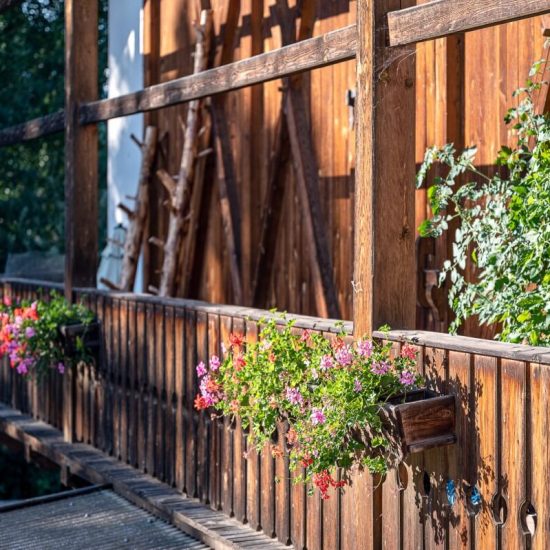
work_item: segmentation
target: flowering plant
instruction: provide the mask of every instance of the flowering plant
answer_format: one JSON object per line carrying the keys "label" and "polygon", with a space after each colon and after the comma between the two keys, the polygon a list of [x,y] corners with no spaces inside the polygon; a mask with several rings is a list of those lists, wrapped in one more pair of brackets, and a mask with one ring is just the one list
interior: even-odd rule
{"label": "flowering plant", "polygon": [[63,297],[54,294],[50,301],[37,300],[32,302],[15,300],[5,295],[0,308],[0,356],[7,356],[11,367],[22,375],[36,374],[41,375],[53,368],[63,375],[66,366],[83,361],[93,360],[87,350],[82,336],[77,336],[74,353],[67,355],[64,341],[59,329],[62,325],[82,324],[88,327],[94,318],[93,313],[80,304],[71,305]]}
{"label": "flowering plant", "polygon": [[[342,332],[332,339],[307,330],[301,333],[294,330],[292,321],[281,328],[273,318],[264,324],[257,341],[248,343],[238,334],[231,334],[228,348],[224,348],[224,359],[212,355],[207,367],[202,361],[196,368],[200,383],[200,392],[195,401],[195,407],[200,410],[212,407],[223,415],[239,415],[244,428],[249,430],[249,444],[262,451],[268,443],[275,458],[288,454],[291,469],[303,468],[294,479],[319,488],[323,498],[328,498],[329,487],[343,487],[347,482],[349,472],[355,468],[367,468],[374,473],[384,473],[396,452],[387,435],[383,420],[383,406],[389,399],[404,395],[422,381],[415,372],[416,354],[415,349],[406,345],[398,356],[391,357],[391,346],[363,339],[353,342]],[[278,427],[285,425],[285,449],[271,442]],[[339,481],[334,476],[335,467],[343,468],[344,475]]]}

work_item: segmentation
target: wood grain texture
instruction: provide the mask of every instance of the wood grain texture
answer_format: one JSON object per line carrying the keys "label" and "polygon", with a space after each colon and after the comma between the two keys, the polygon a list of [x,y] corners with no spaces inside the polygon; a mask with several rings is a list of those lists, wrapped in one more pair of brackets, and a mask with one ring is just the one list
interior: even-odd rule
{"label": "wood grain texture", "polygon": [[32,140],[63,131],[65,127],[65,110],[24,122],[7,128],[0,129],[0,147],[3,147]]}
{"label": "wood grain texture", "polygon": [[65,107],[66,119],[65,152],[65,295],[70,301],[73,285],[95,287],[96,272],[98,260],[98,134],[96,125],[81,127],[78,120],[78,105],[83,102],[94,101],[98,95],[98,9],[97,0],[70,0],[65,3]]}
{"label": "wood grain texture", "polygon": [[180,78],[166,83],[148,87],[142,91],[111,99],[92,102],[81,106],[79,112],[79,120],[81,124],[89,124],[114,118],[161,108],[245,87],[355,58],[356,34],[354,25],[343,29],[293,45],[206,71],[200,74]]}
{"label": "wood grain texture", "polygon": [[392,12],[388,14],[389,37],[391,46],[399,46],[447,36],[460,32],[473,30],[543,14],[550,12],[550,0],[523,0],[519,3],[515,0],[485,0],[481,3],[468,0],[435,0],[424,4],[406,9]]}
{"label": "wood grain texture", "polygon": [[[387,12],[396,4],[388,1],[373,3],[362,1],[357,4],[359,46],[357,63],[356,134],[355,229],[354,244],[354,331],[357,336],[368,334],[385,324],[395,327],[412,328],[415,322],[416,302],[414,288],[411,282],[415,280],[414,203],[414,190],[411,184],[415,174],[414,145],[410,139],[415,127],[415,72],[414,51],[406,48],[391,50],[386,47],[386,38],[383,25]],[[404,1],[402,7],[409,4]]]}

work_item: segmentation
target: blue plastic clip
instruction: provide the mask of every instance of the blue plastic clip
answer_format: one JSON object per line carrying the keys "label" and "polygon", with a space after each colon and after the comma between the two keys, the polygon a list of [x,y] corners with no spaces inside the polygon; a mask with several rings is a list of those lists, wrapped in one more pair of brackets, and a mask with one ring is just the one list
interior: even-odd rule
{"label": "blue plastic clip", "polygon": [[470,501],[473,506],[477,506],[481,504],[481,495],[476,485],[474,485],[472,489],[470,497]]}
{"label": "blue plastic clip", "polygon": [[454,481],[451,479],[449,479],[446,484],[446,491],[447,497],[449,504],[451,507],[455,504],[456,500],[456,489]]}

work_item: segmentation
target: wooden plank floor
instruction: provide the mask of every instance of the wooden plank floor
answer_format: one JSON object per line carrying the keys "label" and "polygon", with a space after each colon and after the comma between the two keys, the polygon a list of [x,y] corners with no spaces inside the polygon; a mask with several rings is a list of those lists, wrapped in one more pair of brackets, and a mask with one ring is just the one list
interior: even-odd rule
{"label": "wooden plank floor", "polygon": [[162,519],[171,523],[192,536],[216,550],[243,549],[259,549],[274,550],[291,548],[280,543],[219,512],[214,511],[195,499],[186,498],[175,489],[115,459],[88,445],[78,443],[70,444],[65,442],[60,431],[45,423],[34,419],[0,403],[0,431],[21,442],[31,450],[48,458],[62,467],[68,469],[71,474],[79,476],[95,484],[110,484],[114,491],[133,503]]}

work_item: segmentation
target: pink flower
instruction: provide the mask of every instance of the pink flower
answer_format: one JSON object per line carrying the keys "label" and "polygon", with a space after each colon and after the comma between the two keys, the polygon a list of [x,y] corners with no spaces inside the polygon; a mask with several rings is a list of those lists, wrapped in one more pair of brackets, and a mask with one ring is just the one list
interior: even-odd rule
{"label": "pink flower", "polygon": [[326,419],[326,418],[322,410],[322,409],[317,408],[313,408],[312,410],[311,417],[311,421],[313,425],[320,425],[325,423]]}
{"label": "pink flower", "polygon": [[64,363],[60,362],[59,362],[57,366],[57,369],[60,374],[64,374],[65,370],[65,367]]}
{"label": "pink flower", "polygon": [[417,359],[416,358],[417,352],[412,346],[406,345],[402,348],[401,352],[401,356],[408,359],[413,360]]}
{"label": "pink flower", "polygon": [[212,371],[216,371],[219,369],[220,365],[220,358],[216,355],[212,355],[211,359],[210,360],[210,368]]}
{"label": "pink flower", "polygon": [[17,367],[17,372],[22,375],[24,375],[28,373],[28,369],[26,363],[23,361],[19,363]]}
{"label": "pink flower", "polygon": [[354,384],[354,390],[357,394],[358,393],[362,391],[362,386],[361,382],[357,379],[355,379]]}
{"label": "pink flower", "polygon": [[33,327],[27,327],[25,330],[25,336],[28,338],[32,338],[34,335],[35,337],[35,331]]}
{"label": "pink flower", "polygon": [[400,380],[401,384],[408,386],[410,386],[414,384],[415,380],[415,375],[413,372],[409,371],[403,371],[400,375]]}
{"label": "pink flower", "polygon": [[327,354],[322,357],[320,362],[320,366],[321,370],[326,370],[332,368],[333,368],[334,365],[333,360],[331,356]]}
{"label": "pink flower", "polygon": [[4,295],[3,301],[5,306],[10,307],[12,305],[12,301],[11,297],[6,295],[5,297]]}
{"label": "pink flower", "polygon": [[359,355],[360,355],[367,358],[371,356],[373,349],[373,345],[371,341],[367,340],[359,340],[357,343],[357,347]]}
{"label": "pink flower", "polygon": [[286,390],[286,399],[293,405],[302,405],[303,403],[303,397],[299,391],[298,389],[294,388],[287,387]]}
{"label": "pink flower", "polygon": [[205,366],[204,362],[201,361],[196,367],[196,371],[198,376],[200,377],[204,376],[207,372],[206,366]]}
{"label": "pink flower", "polygon": [[371,370],[374,374],[380,375],[384,375],[385,374],[389,371],[390,367],[390,366],[387,362],[383,361],[384,362],[376,362],[372,365]]}
{"label": "pink flower", "polygon": [[349,366],[353,361],[353,355],[350,350],[348,346],[343,346],[337,350],[335,354],[336,359],[341,366]]}

